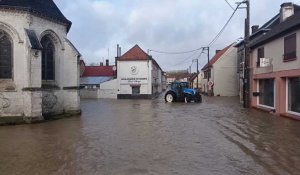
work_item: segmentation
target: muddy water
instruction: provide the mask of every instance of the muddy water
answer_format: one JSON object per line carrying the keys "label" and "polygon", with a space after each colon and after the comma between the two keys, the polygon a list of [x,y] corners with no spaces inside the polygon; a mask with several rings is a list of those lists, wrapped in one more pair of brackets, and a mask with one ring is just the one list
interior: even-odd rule
{"label": "muddy water", "polygon": [[133,175],[172,175],[176,174],[183,175],[211,175],[261,174],[265,175],[272,174],[284,175],[300,173],[300,122],[270,115],[259,111],[242,109],[239,105],[236,98],[204,98],[204,104],[165,104],[162,99],[150,101],[144,100],[133,101],[129,100],[92,100],[82,101],[83,116],[37,124],[0,127],[0,174],[74,174]]}

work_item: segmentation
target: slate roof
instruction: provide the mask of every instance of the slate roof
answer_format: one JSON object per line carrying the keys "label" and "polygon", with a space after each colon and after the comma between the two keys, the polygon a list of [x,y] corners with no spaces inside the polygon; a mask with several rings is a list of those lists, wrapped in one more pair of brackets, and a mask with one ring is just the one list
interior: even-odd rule
{"label": "slate roof", "polygon": [[264,44],[273,40],[279,37],[286,35],[286,34],[295,30],[300,29],[300,13],[298,12],[292,16],[288,18],[284,21],[275,26],[267,33],[259,39],[256,41],[251,43],[249,47],[254,48]]}
{"label": "slate roof", "polygon": [[226,52],[233,44],[232,44],[228,46],[217,53],[209,62],[209,64],[207,64],[200,70],[204,70],[212,66],[213,66],[213,64],[221,58]]}
{"label": "slate roof", "polygon": [[97,77],[106,76],[113,77],[114,75],[113,66],[85,66],[85,69],[83,73],[82,77]]}
{"label": "slate roof", "polygon": [[[257,32],[254,33],[250,35],[250,42],[254,42],[262,36],[260,35],[262,35],[267,32],[271,30],[272,28],[280,23],[280,15],[279,13],[276,15],[260,27]],[[243,43],[244,45],[244,40],[241,41],[234,46],[237,47],[238,47],[242,45]]]}
{"label": "slate roof", "polygon": [[103,76],[105,77],[81,77],[80,80],[80,85],[98,85],[105,82],[113,79],[114,78],[109,76],[107,77]]}
{"label": "slate roof", "polygon": [[67,24],[68,30],[70,29],[72,23],[65,17],[53,1],[54,0],[0,0],[0,9],[15,10],[30,12],[31,13],[39,16],[48,18],[57,21]]}
{"label": "slate roof", "polygon": [[40,43],[38,38],[34,30],[25,29],[27,35],[29,39],[31,46],[32,49],[41,50],[43,49],[41,43]]}

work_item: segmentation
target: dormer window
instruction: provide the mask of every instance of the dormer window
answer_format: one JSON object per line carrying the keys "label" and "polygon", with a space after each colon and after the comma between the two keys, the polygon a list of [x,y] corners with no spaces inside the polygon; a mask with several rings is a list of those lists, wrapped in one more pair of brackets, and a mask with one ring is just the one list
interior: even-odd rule
{"label": "dormer window", "polygon": [[288,36],[284,38],[284,55],[283,57],[284,61],[289,61],[296,60],[297,56],[296,48],[297,46],[296,37],[296,33],[293,34]]}

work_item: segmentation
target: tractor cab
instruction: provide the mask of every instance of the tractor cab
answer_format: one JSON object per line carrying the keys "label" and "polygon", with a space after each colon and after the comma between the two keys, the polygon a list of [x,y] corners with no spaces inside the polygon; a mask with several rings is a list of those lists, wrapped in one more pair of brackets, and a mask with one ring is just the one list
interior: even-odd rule
{"label": "tractor cab", "polygon": [[202,98],[198,91],[194,89],[189,88],[189,84],[186,82],[173,82],[170,86],[170,88],[167,92],[165,96],[165,101],[168,102],[191,102],[189,101],[201,102],[202,100]]}

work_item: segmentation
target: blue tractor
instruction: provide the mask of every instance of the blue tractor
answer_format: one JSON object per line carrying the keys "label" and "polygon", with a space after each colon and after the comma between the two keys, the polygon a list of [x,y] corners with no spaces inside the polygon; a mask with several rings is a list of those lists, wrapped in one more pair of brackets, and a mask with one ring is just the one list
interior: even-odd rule
{"label": "blue tractor", "polygon": [[187,82],[173,82],[172,84],[171,82],[170,89],[166,92],[165,97],[165,101],[170,103],[173,102],[192,102],[190,101],[199,102],[197,103],[202,102],[202,97],[198,91],[194,89],[189,88],[189,86]]}

